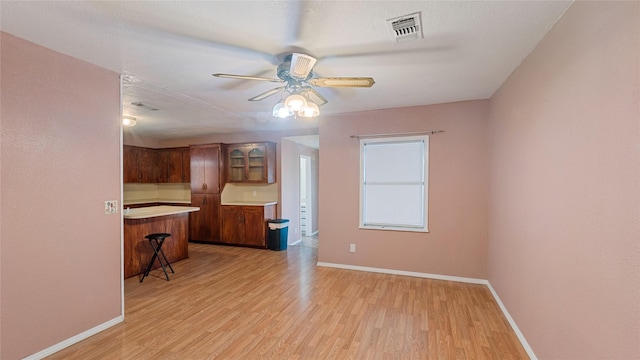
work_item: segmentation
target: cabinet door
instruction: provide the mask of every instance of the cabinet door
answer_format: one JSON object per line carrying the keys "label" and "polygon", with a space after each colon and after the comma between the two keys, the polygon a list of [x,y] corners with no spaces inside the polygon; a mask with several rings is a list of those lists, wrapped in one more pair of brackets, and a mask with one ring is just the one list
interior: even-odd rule
{"label": "cabinet door", "polygon": [[247,152],[247,175],[246,180],[249,182],[265,182],[266,176],[266,167],[267,163],[266,154],[266,148],[262,145],[252,144],[249,148]]}
{"label": "cabinet door", "polygon": [[190,153],[191,163],[191,172],[190,176],[191,180],[191,189],[192,193],[220,193],[219,168],[219,159],[220,145],[208,145],[204,146],[191,147]]}
{"label": "cabinet door", "polygon": [[155,150],[153,149],[139,148],[139,157],[138,161],[139,171],[139,182],[144,183],[152,183],[156,182],[154,168],[155,156]]}
{"label": "cabinet door", "polygon": [[242,207],[226,205],[221,207],[220,215],[221,219],[221,241],[228,244],[240,244],[242,236],[242,228],[243,220]]}
{"label": "cabinet door", "polygon": [[190,149],[188,148],[184,148],[180,150],[180,151],[182,159],[181,161],[182,165],[181,176],[181,181],[179,182],[185,183],[189,183],[190,181]]}
{"label": "cabinet door", "polygon": [[219,179],[220,173],[219,167],[220,147],[218,145],[214,146],[204,147],[205,155],[204,163],[205,165],[204,176],[206,187],[206,193],[220,193],[220,183]]}
{"label": "cabinet door", "polygon": [[137,148],[125,145],[123,148],[123,183],[136,183],[139,181],[138,174],[138,160],[139,152]]}
{"label": "cabinet door", "polygon": [[167,181],[170,183],[181,183],[183,178],[182,171],[183,173],[183,168],[182,163],[183,159],[182,155],[183,151],[180,149],[171,149],[167,151],[168,161],[167,170]]}
{"label": "cabinet door", "polygon": [[246,148],[243,146],[234,146],[228,148],[227,153],[227,177],[228,175],[227,182],[244,182],[246,179],[246,165],[247,159]]}
{"label": "cabinet door", "polygon": [[266,232],[264,210],[263,206],[245,206],[243,208],[244,232],[242,240],[242,244],[247,245],[261,247],[266,247]]}
{"label": "cabinet door", "polygon": [[192,194],[191,199],[191,206],[199,207],[201,211],[191,212],[189,218],[190,226],[190,240],[204,242],[220,242],[220,219],[219,215],[220,201],[220,194]]}
{"label": "cabinet door", "polygon": [[161,149],[159,150],[155,150],[155,180],[152,182],[161,183],[165,183],[169,182],[169,172],[170,150]]}
{"label": "cabinet door", "polygon": [[197,193],[204,193],[203,186],[205,181],[204,178],[204,160],[205,154],[202,150],[202,148],[196,147],[190,147],[190,176],[191,190],[192,194]]}

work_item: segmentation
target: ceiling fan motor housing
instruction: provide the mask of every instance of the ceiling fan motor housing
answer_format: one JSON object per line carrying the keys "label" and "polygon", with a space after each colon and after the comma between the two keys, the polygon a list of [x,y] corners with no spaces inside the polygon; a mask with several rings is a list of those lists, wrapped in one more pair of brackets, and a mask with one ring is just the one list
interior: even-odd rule
{"label": "ceiling fan motor housing", "polygon": [[289,83],[298,84],[301,82],[309,80],[313,76],[313,72],[309,71],[308,75],[303,79],[293,77],[290,73],[291,62],[291,56],[287,56],[284,62],[279,65],[277,69],[277,77]]}

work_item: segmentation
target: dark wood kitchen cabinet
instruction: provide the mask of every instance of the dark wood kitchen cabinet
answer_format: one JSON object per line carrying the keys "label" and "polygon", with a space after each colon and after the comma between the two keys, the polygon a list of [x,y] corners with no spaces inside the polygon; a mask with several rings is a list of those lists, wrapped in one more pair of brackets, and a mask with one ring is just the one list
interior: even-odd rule
{"label": "dark wood kitchen cabinet", "polygon": [[270,184],[275,182],[276,144],[271,142],[263,142],[259,143],[231,144],[226,146],[226,158],[225,177],[227,182],[234,183],[266,183]]}
{"label": "dark wood kitchen cabinet", "polygon": [[191,206],[199,206],[201,211],[190,213],[190,238],[192,241],[205,242],[220,242],[220,194],[222,190],[221,183],[221,144],[209,144],[207,145],[195,145],[190,147],[190,173],[191,195]]}
{"label": "dark wood kitchen cabinet", "polygon": [[154,161],[155,171],[155,178],[153,182],[158,183],[165,183],[172,182],[169,179],[169,163],[170,151],[167,149],[159,149],[155,151],[155,157]]}
{"label": "dark wood kitchen cabinet", "polygon": [[210,144],[208,145],[198,145],[190,147],[190,172],[191,194],[216,194],[221,192],[221,158],[220,160],[221,144]]}
{"label": "dark wood kitchen cabinet", "polygon": [[191,206],[200,208],[200,211],[189,213],[189,236],[191,241],[214,243],[220,241],[220,194],[191,194]]}
{"label": "dark wood kitchen cabinet", "polygon": [[[165,153],[166,163],[166,182],[171,183],[186,183],[190,182],[190,169],[189,148],[169,148],[167,149],[161,149],[161,153]],[[159,165],[163,163],[159,161]]]}
{"label": "dark wood kitchen cabinet", "polygon": [[184,183],[190,183],[190,149],[191,148],[188,147],[184,148],[180,148],[179,150],[179,154],[180,152],[182,158],[181,163],[182,170],[181,173],[182,177],[181,182]]}
{"label": "dark wood kitchen cabinet", "polygon": [[123,182],[128,183],[151,183],[155,182],[156,178],[154,169],[155,157],[154,149],[150,149],[141,147],[129,146],[125,145],[123,148]]}
{"label": "dark wood kitchen cabinet", "polygon": [[190,176],[189,147],[177,148],[155,149],[124,145],[123,148],[123,183],[190,183]]}
{"label": "dark wood kitchen cabinet", "polygon": [[123,148],[123,183],[137,183],[139,178],[138,175],[138,152],[137,148],[125,145]]}
{"label": "dark wood kitchen cabinet", "polygon": [[275,205],[257,206],[222,205],[220,213],[221,223],[221,242],[228,244],[263,248],[267,248],[267,226],[266,221],[270,219],[274,219],[276,215]]}

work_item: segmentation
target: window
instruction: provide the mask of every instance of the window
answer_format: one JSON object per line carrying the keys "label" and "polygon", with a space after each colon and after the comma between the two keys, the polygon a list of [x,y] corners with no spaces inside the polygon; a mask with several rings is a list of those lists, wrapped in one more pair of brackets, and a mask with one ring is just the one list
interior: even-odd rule
{"label": "window", "polygon": [[360,228],[369,229],[428,232],[428,206],[428,136],[413,136],[409,137],[401,137],[370,139],[361,139],[360,144]]}

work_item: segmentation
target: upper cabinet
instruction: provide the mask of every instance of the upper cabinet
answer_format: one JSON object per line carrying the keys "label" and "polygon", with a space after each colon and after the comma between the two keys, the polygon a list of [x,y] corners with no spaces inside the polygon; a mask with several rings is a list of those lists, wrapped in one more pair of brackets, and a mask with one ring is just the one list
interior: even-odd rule
{"label": "upper cabinet", "polygon": [[221,192],[221,146],[220,144],[210,144],[206,145],[194,145],[190,147],[190,162],[191,166],[190,175],[191,190],[192,194],[217,194]]}
{"label": "upper cabinet", "polygon": [[[159,160],[159,165],[166,161],[166,182],[171,183],[190,183],[190,160],[189,156],[190,152],[190,148],[172,148],[168,149],[161,149],[159,154],[164,154]],[[159,180],[163,179],[159,176]]]}
{"label": "upper cabinet", "polygon": [[124,145],[123,148],[123,183],[152,183],[156,182],[155,160],[155,150],[147,148],[128,146]]}
{"label": "upper cabinet", "polygon": [[262,142],[260,143],[232,144],[226,146],[227,161],[225,175],[226,173],[226,181],[230,183],[273,183],[276,181],[275,174],[275,143],[269,142]]}
{"label": "upper cabinet", "polygon": [[152,149],[148,148],[123,145],[123,183],[188,183],[190,180],[189,148]]}

